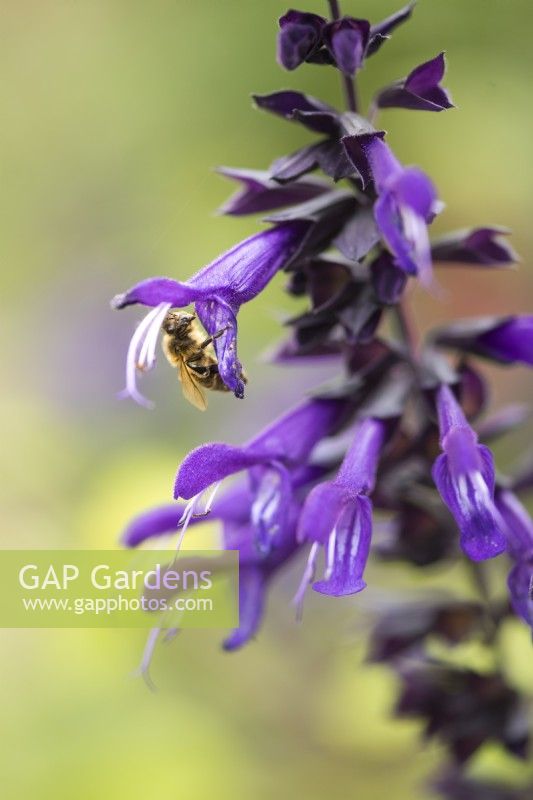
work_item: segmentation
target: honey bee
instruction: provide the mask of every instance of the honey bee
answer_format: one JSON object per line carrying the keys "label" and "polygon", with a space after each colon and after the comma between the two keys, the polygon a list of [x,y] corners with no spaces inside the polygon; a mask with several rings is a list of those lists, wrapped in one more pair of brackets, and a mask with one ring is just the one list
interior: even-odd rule
{"label": "honey bee", "polygon": [[219,373],[217,360],[213,346],[213,341],[224,333],[227,327],[208,337],[199,324],[195,314],[178,311],[169,311],[162,324],[164,334],[162,344],[164,354],[171,365],[177,368],[184,396],[193,405],[202,411],[206,410],[208,404],[204,389],[229,392]]}

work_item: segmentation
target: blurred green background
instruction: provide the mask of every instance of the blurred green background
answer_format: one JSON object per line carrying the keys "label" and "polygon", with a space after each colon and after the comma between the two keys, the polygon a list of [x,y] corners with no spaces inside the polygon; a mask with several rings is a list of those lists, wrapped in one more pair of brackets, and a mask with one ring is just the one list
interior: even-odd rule
{"label": "blurred green background", "polygon": [[[182,400],[173,374],[162,366],[143,385],[158,403],[151,413],[114,397],[122,386],[125,352],[138,312],[110,313],[108,299],[142,277],[165,273],[182,279],[257,227],[257,221],[218,218],[212,213],[233,188],[211,170],[219,164],[260,168],[309,139],[307,132],[251,109],[250,94],[293,85],[336,103],[342,96],[333,73],[310,65],[289,76],[273,61],[277,17],[287,9],[282,1],[3,0],[0,37],[3,173],[0,224],[2,307],[1,476],[3,547],[112,547],[130,514],[169,498],[175,468],[189,448],[212,438],[240,442],[324,375],[263,365],[260,354],[281,336],[280,321],[290,308],[281,277],[241,315],[241,354],[250,376],[246,404],[216,396],[204,417]],[[385,596],[391,573],[371,565],[368,593],[342,601],[310,597],[303,625],[296,626],[289,603],[300,566],[281,579],[261,635],[242,652],[228,656],[219,651],[220,632],[187,632],[156,654],[153,673],[160,692],[151,695],[141,681],[131,678],[143,646],[143,631],[1,631],[2,796],[6,798],[221,798],[384,798],[393,790],[396,800],[424,797],[423,780],[442,755],[437,747],[419,750],[417,724],[389,721],[395,688],[386,671],[362,666],[366,610]],[[360,77],[362,97],[445,48],[450,62],[447,81],[459,110],[437,115],[388,111],[381,120],[402,160],[420,165],[433,176],[448,207],[436,225],[440,231],[486,222],[509,225],[524,262],[520,270],[489,275],[465,271],[440,272],[449,296],[438,301],[418,292],[414,299],[420,326],[467,314],[531,310],[533,119],[531,96],[533,7],[530,0],[420,0],[413,21],[400,29]],[[495,371],[495,404],[530,394],[532,382],[526,371]],[[531,686],[527,632],[518,625],[507,631],[515,680]],[[376,20],[398,7],[392,0],[343,0],[344,11]],[[506,768],[497,752],[487,752],[479,769]],[[500,451],[504,466],[515,456],[522,433]],[[326,2],[311,2],[305,9],[325,13]],[[420,579],[405,572],[404,586]],[[194,541],[212,542],[212,530]],[[435,580],[450,581],[437,570]]]}

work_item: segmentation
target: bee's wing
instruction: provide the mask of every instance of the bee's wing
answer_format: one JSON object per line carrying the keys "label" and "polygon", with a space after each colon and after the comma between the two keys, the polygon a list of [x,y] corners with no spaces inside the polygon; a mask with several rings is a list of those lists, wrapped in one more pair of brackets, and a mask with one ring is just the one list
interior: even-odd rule
{"label": "bee's wing", "polygon": [[183,395],[190,403],[201,411],[205,411],[208,405],[206,396],[201,386],[196,379],[193,372],[190,370],[184,360],[180,357],[178,367],[178,373],[182,386]]}

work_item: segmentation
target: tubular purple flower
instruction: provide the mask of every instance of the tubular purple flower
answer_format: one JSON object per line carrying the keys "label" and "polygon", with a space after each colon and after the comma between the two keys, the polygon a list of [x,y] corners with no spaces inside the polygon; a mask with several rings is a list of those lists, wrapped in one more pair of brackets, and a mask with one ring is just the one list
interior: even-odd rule
{"label": "tubular purple flower", "polygon": [[392,253],[397,266],[409,275],[418,275],[422,283],[427,286],[431,284],[432,273],[431,254],[427,226],[439,212],[441,207],[437,199],[436,191],[430,179],[419,168],[402,166],[390,149],[382,140],[383,132],[377,131],[373,133],[343,137],[343,143],[348,157],[364,179],[372,175],[378,195],[374,208],[375,220],[384,240]]}
{"label": "tubular purple flower", "polygon": [[478,437],[467,421],[462,410],[449,387],[441,384],[437,392],[437,408],[439,420],[441,449],[445,452],[437,458],[433,467],[432,476],[442,498],[455,519],[460,531],[462,549],[474,562],[494,557],[506,549],[505,524],[494,502],[495,480],[492,452],[483,445],[478,444]]}
{"label": "tubular purple flower", "polygon": [[493,317],[480,318],[469,320],[460,320],[435,331],[432,338],[440,346],[451,347],[460,351],[477,355],[505,364],[521,363],[533,367],[533,315],[523,315],[521,316]]}
{"label": "tubular purple flower", "polygon": [[330,433],[345,408],[344,402],[337,400],[309,400],[281,417],[242,447],[218,443],[212,443],[201,446],[192,451],[181,464],[176,477],[174,492],[176,498],[192,499],[199,496],[210,486],[236,473],[247,470],[252,494],[251,520],[255,526],[255,543],[265,552],[278,545],[283,536],[287,510],[293,498],[294,470],[304,464],[315,445]]}
{"label": "tubular purple flower", "polygon": [[298,528],[298,541],[313,541],[306,573],[296,599],[301,600],[306,585],[312,577],[319,546],[323,547],[326,554],[326,570],[323,580],[313,583],[313,589],[320,593],[338,596],[357,593],[366,587],[363,576],[370,547],[372,528],[372,505],[368,495],[374,486],[379,456],[385,440],[385,423],[379,419],[367,418],[358,423],[354,433],[353,441],[334,480],[321,483],[310,492],[304,505]]}
{"label": "tubular purple flower", "polygon": [[439,85],[444,76],[446,67],[444,53],[440,53],[439,55],[413,69],[406,78],[398,81],[379,92],[374,101],[377,107],[384,108],[394,107],[407,109],[439,112],[454,107],[448,92]]}
{"label": "tubular purple flower", "polygon": [[123,294],[117,295],[111,303],[114,308],[121,309],[133,304],[139,304],[156,307],[141,323],[134,334],[128,351],[126,393],[139,402],[146,403],[136,389],[135,380],[136,372],[152,368],[155,362],[155,348],[159,331],[167,310],[172,307],[184,307],[195,302],[196,312],[208,334],[224,331],[214,342],[220,376],[237,397],[244,397],[244,384],[242,378],[242,368],[237,355],[237,314],[241,305],[257,296],[277,272],[289,263],[302,245],[313,224],[305,221],[293,221],[276,226],[246,239],[195,274],[185,283],[162,277],[148,279],[139,283]]}
{"label": "tubular purple flower", "polygon": [[[296,525],[301,505],[296,501],[289,505],[283,538],[274,552],[266,555],[258,551],[254,543],[254,529],[250,519],[250,508],[253,498],[249,486],[241,482],[230,489],[214,503],[209,519],[222,522],[222,538],[223,550],[239,550],[239,627],[232,632],[223,645],[225,650],[235,650],[247,643],[256,633],[262,621],[269,582],[275,574],[292,556],[297,551]],[[129,547],[136,547],[148,539],[176,532],[184,508],[179,504],[166,504],[148,510],[138,515],[129,523],[122,536],[122,542]],[[192,517],[189,524],[194,525],[205,523],[205,517]]]}

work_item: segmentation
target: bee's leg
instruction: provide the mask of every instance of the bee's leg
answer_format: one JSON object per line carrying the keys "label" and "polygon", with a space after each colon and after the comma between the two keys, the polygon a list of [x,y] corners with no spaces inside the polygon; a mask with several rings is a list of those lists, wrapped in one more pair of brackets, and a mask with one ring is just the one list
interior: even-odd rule
{"label": "bee's leg", "polygon": [[213,342],[214,340],[218,338],[229,329],[230,326],[226,326],[209,337],[203,342],[200,344],[200,348],[203,349]]}

